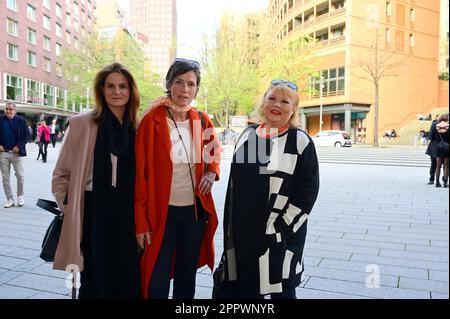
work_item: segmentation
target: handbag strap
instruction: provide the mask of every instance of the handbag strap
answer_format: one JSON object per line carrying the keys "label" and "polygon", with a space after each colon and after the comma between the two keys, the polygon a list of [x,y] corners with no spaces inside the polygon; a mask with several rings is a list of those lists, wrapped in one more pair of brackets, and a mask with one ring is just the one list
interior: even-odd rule
{"label": "handbag strap", "polygon": [[195,199],[195,189],[192,171],[191,168],[189,154],[187,150],[187,148],[182,137],[181,133],[175,120],[168,107],[166,107],[166,109],[170,117],[174,123],[176,129],[180,140],[182,142],[183,148],[184,148],[187,160],[187,163],[189,170],[191,181],[192,188],[194,197],[194,203],[196,202]]}

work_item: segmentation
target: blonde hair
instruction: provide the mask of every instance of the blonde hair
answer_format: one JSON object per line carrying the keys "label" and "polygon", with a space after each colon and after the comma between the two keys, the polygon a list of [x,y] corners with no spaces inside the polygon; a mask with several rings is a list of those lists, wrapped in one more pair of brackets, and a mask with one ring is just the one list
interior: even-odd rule
{"label": "blonde hair", "polygon": [[286,85],[280,84],[282,85],[271,85],[269,86],[256,109],[256,113],[258,114],[259,121],[262,123],[268,122],[264,115],[264,105],[266,101],[267,96],[270,92],[274,90],[278,90],[287,95],[293,102],[294,108],[293,113],[288,123],[291,128],[298,128],[300,125],[300,119],[298,111],[299,99],[299,93],[293,90]]}

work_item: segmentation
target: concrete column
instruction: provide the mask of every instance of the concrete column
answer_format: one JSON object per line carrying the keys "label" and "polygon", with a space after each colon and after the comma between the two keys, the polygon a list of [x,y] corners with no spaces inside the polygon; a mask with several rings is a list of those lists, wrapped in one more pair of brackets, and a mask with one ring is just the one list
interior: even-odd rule
{"label": "concrete column", "polygon": [[351,113],[352,115],[351,109],[345,109],[345,131],[348,133],[350,133],[351,127]]}

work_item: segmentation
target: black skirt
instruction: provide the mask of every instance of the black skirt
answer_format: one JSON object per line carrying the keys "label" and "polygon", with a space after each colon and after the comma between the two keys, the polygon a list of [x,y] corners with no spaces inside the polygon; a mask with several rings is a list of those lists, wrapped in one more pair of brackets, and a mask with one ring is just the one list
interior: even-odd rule
{"label": "black skirt", "polygon": [[[79,299],[94,299],[117,298],[125,299],[136,298],[141,298],[140,286],[139,258],[135,236],[133,211],[122,208],[118,200],[117,205],[113,205],[113,210],[109,216],[98,214],[92,209],[94,200],[91,192],[86,191],[85,196],[85,205],[81,248],[84,258],[84,270],[81,274],[81,285],[79,293]],[[120,198],[120,193],[110,199],[113,200]]]}

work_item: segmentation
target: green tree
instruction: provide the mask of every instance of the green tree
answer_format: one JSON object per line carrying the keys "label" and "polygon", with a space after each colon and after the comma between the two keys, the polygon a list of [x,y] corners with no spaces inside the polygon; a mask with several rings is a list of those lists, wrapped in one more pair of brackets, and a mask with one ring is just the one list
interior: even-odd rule
{"label": "green tree", "polygon": [[129,69],[136,81],[138,86],[141,98],[141,109],[145,109],[151,101],[161,94],[162,90],[157,84],[159,80],[155,74],[145,74],[146,66],[147,62],[143,51],[137,43],[131,37],[124,33],[113,38],[107,38],[99,39],[96,34],[88,38],[80,45],[81,49],[76,51],[70,50],[63,50],[62,57],[64,64],[64,74],[68,84],[68,89],[71,93],[71,99],[69,103],[73,102],[80,103],[80,97],[85,97],[87,88],[92,91],[93,81],[97,72],[106,65],[114,62],[118,62],[124,65]]}
{"label": "green tree", "polygon": [[219,29],[216,33],[212,45],[206,40],[202,54],[203,76],[201,91],[198,98],[201,103],[206,106],[208,113],[213,114],[218,125],[223,127],[228,125],[229,117],[236,114],[245,115],[249,114],[253,108],[259,84],[259,78],[254,59],[254,52],[248,30],[248,20],[225,13],[221,18]]}
{"label": "green tree", "polygon": [[275,46],[272,41],[273,37],[263,39],[264,44],[260,47],[264,49],[261,53],[260,76],[265,88],[272,79],[284,79],[298,84],[300,92],[307,92],[311,89],[309,84],[311,76],[318,76],[317,67],[318,60],[311,61],[312,52],[316,47],[315,40],[307,36],[297,35],[290,38],[283,43],[281,47]]}

